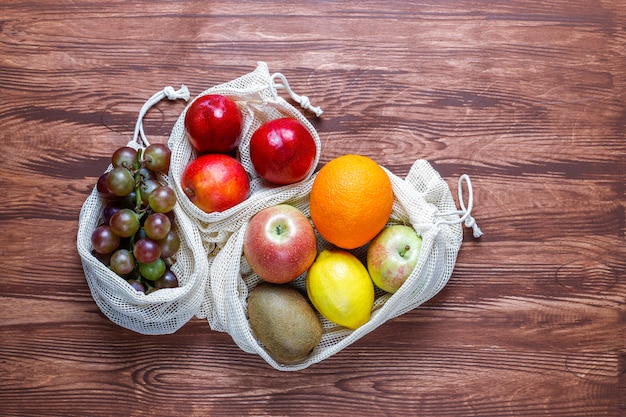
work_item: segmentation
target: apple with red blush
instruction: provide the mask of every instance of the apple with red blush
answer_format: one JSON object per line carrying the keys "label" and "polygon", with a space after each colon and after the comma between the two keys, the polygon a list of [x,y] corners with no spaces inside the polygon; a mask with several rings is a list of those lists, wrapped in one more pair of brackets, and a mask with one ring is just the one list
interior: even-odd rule
{"label": "apple with red blush", "polygon": [[242,202],[248,197],[250,190],[249,176],[239,161],[227,155],[216,153],[202,155],[190,162],[183,172],[181,179],[182,190],[192,203],[206,213],[222,212]]}
{"label": "apple with red blush", "polygon": [[312,225],[304,213],[294,206],[287,204],[279,204],[261,210],[252,217],[245,232],[243,247],[243,253],[251,269],[263,280],[271,283],[282,284],[293,280],[308,270],[316,258],[317,252],[317,242],[315,233]]}
{"label": "apple with red blush", "polygon": [[236,103],[231,98],[218,94],[207,94],[196,98],[188,107],[184,119],[184,126],[187,137],[190,143],[198,153],[229,153],[239,145],[243,128],[243,118],[240,110]]}
{"label": "apple with red blush", "polygon": [[299,121],[293,118],[286,117],[269,121],[261,125],[251,136],[249,148],[251,161],[257,174],[270,183],[278,185],[286,185],[300,181],[306,177],[313,167],[317,154],[317,149],[315,141],[309,130]]}
{"label": "apple with red blush", "polygon": [[411,274],[417,264],[422,244],[422,239],[412,227],[403,225],[393,225],[385,228],[370,242],[367,252],[367,268],[372,280],[377,287],[389,293],[395,293]]}

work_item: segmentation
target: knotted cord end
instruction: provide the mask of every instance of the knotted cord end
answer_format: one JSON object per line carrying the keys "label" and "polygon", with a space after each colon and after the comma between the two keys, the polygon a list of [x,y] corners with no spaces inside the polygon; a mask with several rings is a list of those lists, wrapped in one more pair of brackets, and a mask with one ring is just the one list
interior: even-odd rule
{"label": "knotted cord end", "polygon": [[[179,90],[174,90],[174,88],[170,86],[166,86],[163,90],[156,93],[148,100],[144,104],[140,110],[136,124],[133,137],[133,141],[140,145],[142,141],[145,146],[149,146],[150,144],[144,132],[143,125],[143,119],[152,106],[153,106],[166,97],[170,100],[184,99],[187,102],[190,98],[190,93],[187,87],[183,84]],[[139,142],[139,138],[141,138],[141,142]]]}
{"label": "knotted cord end", "polygon": [[483,233],[477,224],[474,218],[470,215],[468,215],[468,216],[465,220],[464,224],[467,228],[471,228],[473,232],[473,237],[477,239],[481,237]]}
{"label": "knotted cord end", "polygon": [[[469,175],[464,174],[459,178],[458,185],[458,197],[461,210],[456,210],[452,212],[442,213],[436,214],[437,217],[443,217],[451,215],[460,215],[461,217],[457,220],[442,220],[437,223],[441,224],[457,224],[462,222],[467,227],[472,229],[474,238],[480,238],[483,234],[483,233],[477,224],[475,219],[470,215],[473,208],[473,189]],[[463,183],[467,183],[468,195],[468,203],[466,208],[463,198]]]}
{"label": "knotted cord end", "polygon": [[190,98],[190,93],[186,85],[182,84],[180,90],[175,90],[172,86],[168,86],[164,88],[163,92],[168,99],[171,100],[183,99],[187,102]]}
{"label": "knotted cord end", "polygon": [[[300,104],[303,109],[311,111],[318,117],[322,116],[323,111],[320,107],[312,105],[309,98],[305,95],[299,95],[294,92],[289,85],[285,76],[281,73],[274,73],[270,78],[270,89],[276,97],[277,93],[276,91],[279,87],[285,89],[293,100]],[[274,80],[278,78],[283,84],[277,84]]]}

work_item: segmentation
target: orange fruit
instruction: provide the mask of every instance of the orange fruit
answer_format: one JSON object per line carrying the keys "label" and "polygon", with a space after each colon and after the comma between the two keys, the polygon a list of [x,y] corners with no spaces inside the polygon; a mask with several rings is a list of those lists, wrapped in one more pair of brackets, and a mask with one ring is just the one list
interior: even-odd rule
{"label": "orange fruit", "polygon": [[322,167],[314,180],[310,196],[310,213],[312,221],[320,235],[329,242],[343,249],[353,249],[364,245],[376,236],[385,226],[392,211],[393,195],[391,182],[386,172],[373,160],[365,156],[349,154],[335,158]]}

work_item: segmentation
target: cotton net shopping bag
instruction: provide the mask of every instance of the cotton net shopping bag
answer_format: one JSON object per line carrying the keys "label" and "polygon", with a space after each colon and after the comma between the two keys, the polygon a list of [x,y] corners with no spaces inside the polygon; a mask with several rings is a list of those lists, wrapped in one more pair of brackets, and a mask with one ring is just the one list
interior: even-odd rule
{"label": "cotton net shopping bag", "polygon": [[[276,204],[285,203],[293,205],[301,210],[310,218],[309,205],[309,195],[315,176],[281,194],[257,200],[242,220],[244,224],[233,233],[212,262],[210,270],[211,295],[213,309],[207,317],[213,329],[229,333],[237,345],[244,351],[258,354],[273,367],[279,370],[299,370],[325,359],[358,340],[390,319],[417,307],[430,299],[445,286],[453,270],[463,237],[461,222],[473,229],[475,238],[482,234],[471,215],[473,197],[470,179],[465,174],[459,179],[458,194],[461,210],[457,208],[447,183],[426,160],[416,160],[405,180],[385,169],[392,183],[394,198],[393,210],[388,225],[397,224],[411,225],[422,238],[422,245],[417,266],[406,281],[394,295],[376,289],[375,301],[370,320],[354,331],[332,323],[320,316],[324,330],[321,342],[302,363],[285,365],[274,360],[251,330],[247,315],[247,298],[249,293],[261,280],[252,272],[243,255],[243,241],[248,221],[254,213]],[[305,292],[305,273],[292,283],[301,291]],[[334,247],[318,235],[318,251]],[[367,246],[352,251],[364,264]],[[463,184],[467,185],[469,197],[467,208],[463,201]]]}
{"label": "cotton net shopping bag", "polygon": [[[98,224],[104,205],[95,186],[93,191],[83,204],[80,215],[77,239],[77,247],[82,263],[86,279],[95,302],[104,314],[113,322],[125,328],[144,334],[167,334],[175,332],[197,313],[203,301],[205,284],[208,273],[208,261],[205,253],[198,252],[195,248],[202,248],[202,242],[198,230],[177,203],[174,209],[175,220],[173,228],[182,241],[179,250],[171,259],[171,269],[177,277],[180,285],[176,288],[164,288],[147,295],[132,288],[128,282],[107,267],[92,254],[91,236]],[[135,129],[134,138],[126,145],[136,149],[148,147],[149,143],[144,133],[142,119],[149,109],[165,97],[171,100],[182,99],[189,100],[189,92],[184,85],[180,90],[176,91],[171,87],[167,87],[150,98],[141,109]],[[167,176],[161,176],[158,181],[164,184],[168,182]]]}
{"label": "cotton net shopping bag", "polygon": [[244,124],[236,157],[242,164],[250,179],[250,196],[243,202],[223,212],[205,213],[193,204],[184,194],[181,184],[182,174],[187,165],[198,156],[188,140],[185,133],[184,120],[187,110],[193,101],[184,110],[173,127],[168,144],[172,152],[170,184],[175,190],[182,207],[194,221],[200,232],[208,253],[214,252],[216,246],[224,243],[230,235],[243,225],[241,220],[251,213],[259,200],[271,195],[279,195],[298,185],[288,185],[279,187],[268,184],[257,174],[250,159],[249,145],[252,134],[265,122],[284,117],[291,117],[301,122],[311,134],[315,142],[316,148],[315,160],[305,179],[312,175],[319,160],[321,148],[321,142],[317,132],[306,117],[297,109],[279,95],[278,90],[286,90],[292,99],[302,107],[314,113],[318,116],[322,113],[321,109],[312,105],[307,96],[294,94],[284,75],[280,73],[270,74],[268,66],[265,62],[258,62],[255,70],[231,81],[209,88],[198,95],[195,99],[208,94],[219,94],[230,98],[235,101],[242,113]]}

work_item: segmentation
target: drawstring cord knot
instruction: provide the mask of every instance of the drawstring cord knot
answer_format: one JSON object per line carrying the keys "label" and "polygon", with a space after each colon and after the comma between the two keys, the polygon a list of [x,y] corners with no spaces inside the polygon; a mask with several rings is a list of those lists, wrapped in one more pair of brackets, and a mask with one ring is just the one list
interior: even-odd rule
{"label": "drawstring cord knot", "polygon": [[190,98],[190,93],[187,87],[183,84],[179,90],[175,90],[172,86],[166,86],[163,90],[156,93],[144,104],[140,110],[138,118],[135,127],[133,141],[139,144],[139,136],[141,136],[141,140],[145,146],[149,146],[150,144],[144,132],[143,125],[143,119],[151,107],[166,97],[170,100],[184,99],[187,102]]}
{"label": "drawstring cord knot", "polygon": [[[319,107],[311,105],[310,99],[304,95],[299,95],[294,92],[289,85],[285,76],[281,73],[274,73],[270,79],[270,88],[274,96],[277,96],[277,89],[285,89],[290,96],[293,100],[300,104],[303,109],[311,111],[319,118],[324,111]],[[281,83],[276,83],[276,79],[280,79]]]}
{"label": "drawstring cord knot", "polygon": [[[464,223],[465,226],[472,229],[474,238],[478,238],[483,235],[483,233],[477,224],[475,219],[470,215],[473,208],[473,189],[469,175],[464,174],[459,178],[458,185],[458,197],[461,210],[457,210],[449,212],[435,214],[439,217],[444,217],[452,215],[457,215],[462,216],[458,219],[454,220],[439,220],[436,224],[446,224],[451,225],[460,223]],[[468,194],[468,203],[466,208],[463,198],[463,186],[464,182],[467,186]]]}

